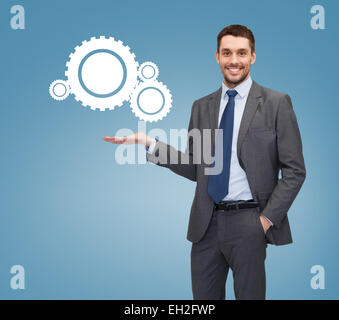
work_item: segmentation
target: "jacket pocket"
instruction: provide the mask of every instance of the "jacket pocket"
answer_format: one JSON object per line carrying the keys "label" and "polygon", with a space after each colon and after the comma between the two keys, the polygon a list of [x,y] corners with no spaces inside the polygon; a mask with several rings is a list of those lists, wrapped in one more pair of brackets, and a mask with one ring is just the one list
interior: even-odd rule
{"label": "jacket pocket", "polygon": [[260,219],[260,215],[259,214],[255,214],[255,218],[257,222],[257,224],[260,229],[260,231],[265,238],[266,236],[266,235]]}

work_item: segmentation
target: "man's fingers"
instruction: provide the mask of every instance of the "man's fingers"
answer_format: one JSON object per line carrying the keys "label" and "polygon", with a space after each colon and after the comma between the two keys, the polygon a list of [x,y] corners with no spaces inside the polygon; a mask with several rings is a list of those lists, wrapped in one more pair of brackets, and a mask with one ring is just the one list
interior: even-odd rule
{"label": "man's fingers", "polygon": [[113,137],[108,136],[104,136],[102,139],[107,142],[116,143],[124,143],[122,142],[126,141],[126,137],[117,137],[113,136]]}

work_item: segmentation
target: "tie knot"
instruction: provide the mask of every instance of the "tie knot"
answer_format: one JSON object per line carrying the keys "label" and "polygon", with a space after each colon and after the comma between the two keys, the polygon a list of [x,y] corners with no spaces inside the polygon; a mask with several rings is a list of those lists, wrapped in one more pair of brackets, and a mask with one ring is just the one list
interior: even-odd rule
{"label": "tie knot", "polygon": [[229,97],[235,97],[237,95],[237,91],[235,90],[227,90],[227,92],[226,92]]}

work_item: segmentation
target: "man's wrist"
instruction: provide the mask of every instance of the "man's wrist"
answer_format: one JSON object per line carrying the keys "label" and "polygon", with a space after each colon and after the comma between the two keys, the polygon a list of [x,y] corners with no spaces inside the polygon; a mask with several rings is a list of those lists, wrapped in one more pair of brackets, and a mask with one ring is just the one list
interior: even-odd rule
{"label": "man's wrist", "polygon": [[145,147],[148,148],[153,144],[154,144],[158,141],[157,140],[148,136],[146,138]]}
{"label": "man's wrist", "polygon": [[145,144],[146,151],[149,153],[153,153],[153,151],[155,147],[157,140],[153,138],[150,138],[149,145],[147,146],[148,143]]}
{"label": "man's wrist", "polygon": [[153,139],[151,137],[147,136],[146,135],[146,139],[145,146],[148,147],[151,145]]}

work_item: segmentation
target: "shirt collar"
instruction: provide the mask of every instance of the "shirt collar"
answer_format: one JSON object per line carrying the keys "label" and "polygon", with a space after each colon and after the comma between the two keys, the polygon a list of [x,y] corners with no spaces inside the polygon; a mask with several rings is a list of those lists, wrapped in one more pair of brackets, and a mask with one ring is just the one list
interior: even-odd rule
{"label": "shirt collar", "polygon": [[238,94],[237,96],[240,96],[240,98],[243,98],[247,96],[250,90],[252,84],[252,80],[250,76],[249,77],[246,81],[245,81],[240,84],[234,88],[233,89],[229,89],[224,83],[224,80],[222,83],[222,95],[223,99],[225,99],[227,94],[226,95],[227,90],[236,90]]}

